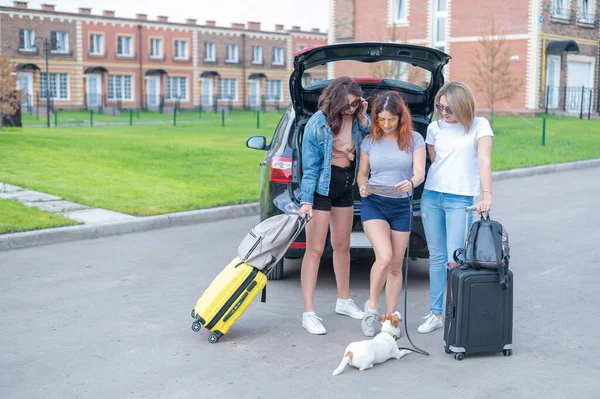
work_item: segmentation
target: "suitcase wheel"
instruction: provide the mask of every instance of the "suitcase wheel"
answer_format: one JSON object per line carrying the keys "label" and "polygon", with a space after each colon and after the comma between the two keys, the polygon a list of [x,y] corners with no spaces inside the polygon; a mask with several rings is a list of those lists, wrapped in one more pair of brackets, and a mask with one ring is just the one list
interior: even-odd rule
{"label": "suitcase wheel", "polygon": [[220,336],[214,332],[210,334],[208,338],[208,341],[213,344],[217,342],[219,340]]}
{"label": "suitcase wheel", "polygon": [[504,349],[503,351],[503,355],[506,356],[511,356],[512,354],[512,349]]}
{"label": "suitcase wheel", "polygon": [[465,356],[464,357],[464,353],[459,353],[461,352],[454,354],[454,358],[459,361],[463,360]]}
{"label": "suitcase wheel", "polygon": [[191,317],[194,319],[196,318],[195,309],[192,309],[191,313]]}
{"label": "suitcase wheel", "polygon": [[446,348],[445,347],[445,352],[448,354],[452,353],[452,351],[450,349]]}
{"label": "suitcase wheel", "polygon": [[201,324],[199,322],[195,321],[196,322],[193,322],[191,327],[194,332],[196,332],[200,331],[201,328]]}

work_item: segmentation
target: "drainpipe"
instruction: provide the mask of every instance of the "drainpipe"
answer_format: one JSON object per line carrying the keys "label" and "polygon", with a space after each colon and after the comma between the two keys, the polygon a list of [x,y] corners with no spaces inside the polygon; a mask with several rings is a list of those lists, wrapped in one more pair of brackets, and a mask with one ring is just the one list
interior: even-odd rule
{"label": "drainpipe", "polygon": [[143,70],[142,47],[142,25],[138,23],[137,27],[138,31],[139,53],[139,94],[140,108],[143,108]]}
{"label": "drainpipe", "polygon": [[246,77],[246,34],[244,33],[241,35],[242,39],[242,65],[243,75],[242,79],[243,91],[243,109],[246,110],[246,88],[247,84]]}

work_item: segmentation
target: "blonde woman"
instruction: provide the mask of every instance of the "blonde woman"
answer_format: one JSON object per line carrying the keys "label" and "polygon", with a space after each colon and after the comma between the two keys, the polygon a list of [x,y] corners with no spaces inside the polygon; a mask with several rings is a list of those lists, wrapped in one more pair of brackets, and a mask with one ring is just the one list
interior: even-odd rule
{"label": "blonde woman", "polygon": [[443,326],[442,318],[444,291],[446,286],[447,268],[456,266],[452,255],[455,249],[461,248],[464,243],[466,208],[473,205],[474,198],[483,192],[483,199],[477,205],[478,213],[488,212],[492,204],[492,182],[491,159],[493,132],[486,118],[475,116],[476,108],[474,96],[469,88],[461,82],[449,82],[440,89],[435,100],[438,119],[428,126],[426,142],[432,163],[430,167],[421,200],[421,213],[430,256],[430,312],[425,318],[425,322],[418,327],[418,333],[429,333]]}

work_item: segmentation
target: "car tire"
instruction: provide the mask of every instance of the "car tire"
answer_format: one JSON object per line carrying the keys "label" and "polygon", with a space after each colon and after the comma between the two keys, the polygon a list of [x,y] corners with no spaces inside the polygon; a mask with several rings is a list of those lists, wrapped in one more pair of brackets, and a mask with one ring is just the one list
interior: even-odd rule
{"label": "car tire", "polygon": [[285,258],[282,258],[269,272],[267,275],[268,280],[278,280],[282,278],[283,277],[284,261]]}

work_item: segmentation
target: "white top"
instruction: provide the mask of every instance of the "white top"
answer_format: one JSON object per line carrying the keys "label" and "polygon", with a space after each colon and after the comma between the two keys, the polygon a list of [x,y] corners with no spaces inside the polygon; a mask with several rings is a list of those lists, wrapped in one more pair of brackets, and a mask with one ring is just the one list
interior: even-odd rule
{"label": "white top", "polygon": [[429,170],[424,188],[428,190],[459,195],[476,196],[480,195],[480,176],[478,167],[477,140],[481,137],[494,135],[487,119],[478,116],[469,131],[465,133],[465,128],[459,123],[448,123],[443,120],[432,122],[427,128],[426,144],[434,145],[435,153],[435,160]]}

